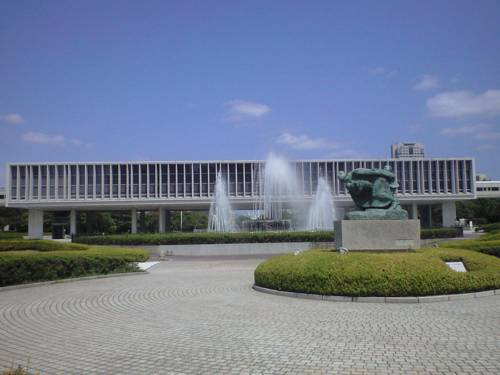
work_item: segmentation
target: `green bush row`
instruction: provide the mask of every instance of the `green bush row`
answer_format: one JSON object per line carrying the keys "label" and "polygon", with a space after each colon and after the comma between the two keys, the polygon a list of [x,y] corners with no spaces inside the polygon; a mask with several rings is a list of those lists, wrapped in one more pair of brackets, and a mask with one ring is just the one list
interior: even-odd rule
{"label": "green bush row", "polygon": [[458,236],[457,229],[458,228],[431,228],[427,229],[421,229],[421,239],[447,238],[453,238]]}
{"label": "green bush row", "polygon": [[500,223],[489,223],[491,224],[486,224],[482,225],[477,228],[478,230],[482,230],[485,232],[496,232],[500,231]]}
{"label": "green bush row", "polygon": [[500,240],[492,240],[486,241],[481,239],[469,240],[461,240],[445,242],[439,244],[440,247],[447,248],[464,249],[471,250],[486,254],[493,255],[500,258]]}
{"label": "green bush row", "polygon": [[190,244],[213,244],[236,243],[260,243],[283,242],[329,242],[334,240],[334,236],[333,232],[307,232],[255,232],[221,233],[206,232],[194,233],[178,233],[174,232],[168,233],[133,234],[121,235],[93,236],[84,236],[78,237],[74,240],[80,243],[98,245],[167,245]]}
{"label": "green bush row", "polygon": [[137,271],[137,267],[132,262],[146,261],[149,255],[146,250],[132,249],[106,248],[94,247],[87,250],[57,251],[43,252],[21,251],[0,252],[0,286],[4,286],[25,283],[100,274]]}
{"label": "green bush row", "polygon": [[86,250],[90,247],[82,244],[78,244],[63,242],[59,242],[48,240],[33,240],[15,239],[10,240],[0,240],[0,252],[7,251],[32,250],[45,252],[50,251],[73,251]]}
{"label": "green bush row", "polygon": [[7,239],[22,239],[24,234],[23,233],[13,232],[0,232],[0,240]]}
{"label": "green bush row", "polygon": [[[172,233],[152,233],[98,236],[81,236],[76,238],[75,241],[80,243],[96,245],[168,245],[191,244],[213,244],[236,243],[261,243],[284,242],[329,242],[334,241],[334,234],[332,231],[314,232],[300,231],[292,232],[250,232],[228,233],[212,233],[208,232],[192,233],[170,232]],[[456,228],[435,228],[433,229],[421,229],[421,239],[434,238],[452,238],[457,236]]]}
{"label": "green bush row", "polygon": [[[352,252],[342,255],[337,252],[325,251],[308,251],[296,256],[289,254],[275,257],[260,264],[255,271],[255,283],[260,286],[277,290],[328,295],[359,296],[416,296],[449,294],[480,291],[500,288],[500,259],[472,251],[451,249],[423,249],[413,253],[358,253]],[[452,271],[444,261],[462,261],[469,272],[463,273]]]}

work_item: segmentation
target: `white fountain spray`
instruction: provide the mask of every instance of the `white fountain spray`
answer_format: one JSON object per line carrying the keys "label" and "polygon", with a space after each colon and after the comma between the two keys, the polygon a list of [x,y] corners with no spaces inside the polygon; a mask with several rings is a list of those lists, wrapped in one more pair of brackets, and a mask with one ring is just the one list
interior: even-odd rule
{"label": "white fountain spray", "polygon": [[275,220],[283,220],[283,210],[287,202],[296,200],[298,196],[297,182],[295,172],[291,167],[290,163],[284,158],[276,155],[270,152],[265,164],[264,170],[259,172],[259,194],[260,198],[259,207],[263,215],[264,219]]}
{"label": "white fountain spray", "polygon": [[233,213],[227,194],[224,180],[219,172],[216,177],[215,190],[213,198],[211,202],[208,221],[208,231],[215,232],[236,232],[236,226]]}
{"label": "white fountain spray", "polygon": [[335,213],[334,208],[332,192],[330,187],[324,177],[319,177],[318,184],[315,196],[313,198],[309,211],[307,225],[307,230],[315,231],[322,230],[333,230],[333,225]]}

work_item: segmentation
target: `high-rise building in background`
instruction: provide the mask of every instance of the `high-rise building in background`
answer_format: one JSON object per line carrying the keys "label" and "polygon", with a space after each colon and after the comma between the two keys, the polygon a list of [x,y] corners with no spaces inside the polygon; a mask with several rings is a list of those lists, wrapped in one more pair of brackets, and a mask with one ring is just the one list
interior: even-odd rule
{"label": "high-rise building in background", "polygon": [[423,144],[415,142],[402,142],[398,143],[391,144],[391,158],[424,158],[424,150],[425,148]]}

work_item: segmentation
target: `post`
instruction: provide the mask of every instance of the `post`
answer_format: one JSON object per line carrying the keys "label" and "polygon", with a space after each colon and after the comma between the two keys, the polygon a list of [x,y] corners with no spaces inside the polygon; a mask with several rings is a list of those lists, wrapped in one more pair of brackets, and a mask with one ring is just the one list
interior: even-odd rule
{"label": "post", "polygon": [[72,237],[77,234],[77,219],[76,210],[72,209],[70,212],[70,234]]}
{"label": "post", "polygon": [[165,210],[165,230],[166,232],[170,231],[171,212],[170,210]]}
{"label": "post", "polygon": [[180,230],[182,233],[183,229],[183,212],[181,209],[180,214]]}
{"label": "post", "polygon": [[28,239],[43,239],[43,210],[29,209],[28,214],[29,215],[28,220]]}
{"label": "post", "polygon": [[414,219],[418,219],[418,208],[417,203],[412,203],[412,209],[411,218]]}
{"label": "post", "polygon": [[131,210],[131,233],[137,233],[137,211],[135,208]]}
{"label": "post", "polygon": [[456,202],[454,201],[446,201],[442,203],[442,213],[443,227],[453,227],[455,223],[456,219]]}
{"label": "post", "polygon": [[159,208],[158,213],[158,223],[159,227],[158,229],[159,233],[163,233],[165,232],[166,216],[166,212],[164,208]]}

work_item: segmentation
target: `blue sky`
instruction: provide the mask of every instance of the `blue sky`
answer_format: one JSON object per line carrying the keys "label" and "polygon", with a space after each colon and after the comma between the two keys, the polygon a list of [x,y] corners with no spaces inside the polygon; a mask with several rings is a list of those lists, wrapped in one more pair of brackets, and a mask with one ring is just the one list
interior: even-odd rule
{"label": "blue sky", "polygon": [[500,1],[350,1],[246,1],[43,1],[3,0],[0,13],[0,163],[19,161],[254,159],[265,158],[270,150],[295,158],[387,157],[392,142],[414,140],[425,143],[428,157],[475,156],[478,171],[500,179]]}

